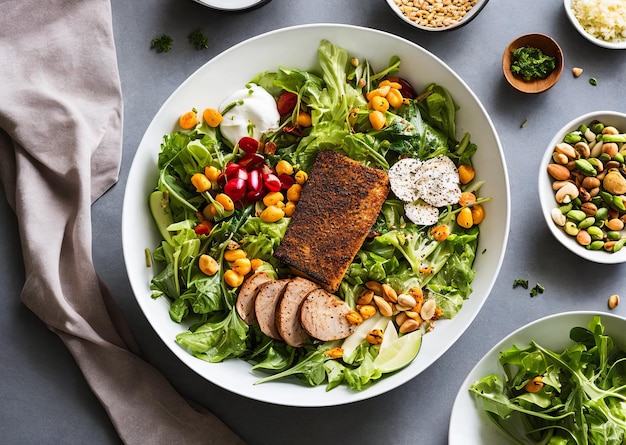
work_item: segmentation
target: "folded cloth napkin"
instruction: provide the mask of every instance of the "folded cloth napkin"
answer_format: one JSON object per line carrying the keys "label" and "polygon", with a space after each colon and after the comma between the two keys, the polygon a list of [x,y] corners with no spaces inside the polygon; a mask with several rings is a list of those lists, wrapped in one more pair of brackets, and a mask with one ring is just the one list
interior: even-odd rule
{"label": "folded cloth napkin", "polygon": [[32,0],[0,0],[0,176],[8,201],[18,217],[25,270],[25,281],[21,299],[66,345],[125,443],[243,444],[242,440],[210,412],[196,410],[180,396],[157,370],[140,358],[128,327],[96,273],[92,262],[91,204],[117,181],[121,153],[122,131],[122,98],[111,24],[110,0],[50,0],[43,2]]}

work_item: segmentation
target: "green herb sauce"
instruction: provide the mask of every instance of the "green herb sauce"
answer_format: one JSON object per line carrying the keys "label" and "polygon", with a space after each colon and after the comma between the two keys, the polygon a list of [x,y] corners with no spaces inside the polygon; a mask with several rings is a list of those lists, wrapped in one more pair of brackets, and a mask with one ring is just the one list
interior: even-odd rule
{"label": "green herb sauce", "polygon": [[539,48],[529,47],[521,47],[512,51],[512,56],[511,71],[516,75],[521,77],[527,81],[546,78],[556,67],[556,58],[545,54]]}

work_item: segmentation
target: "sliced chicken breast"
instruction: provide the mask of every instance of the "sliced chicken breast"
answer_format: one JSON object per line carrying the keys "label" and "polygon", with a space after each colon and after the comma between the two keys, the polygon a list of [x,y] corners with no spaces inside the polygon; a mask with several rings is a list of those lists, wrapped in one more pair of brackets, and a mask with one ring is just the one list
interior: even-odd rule
{"label": "sliced chicken breast", "polygon": [[310,280],[301,277],[297,277],[290,280],[286,287],[284,292],[278,303],[276,310],[276,326],[278,331],[285,342],[294,347],[300,347],[305,345],[308,340],[308,336],[300,324],[299,315],[300,306],[302,302],[310,292],[320,287]]}
{"label": "sliced chicken breast", "polygon": [[300,310],[300,322],[305,332],[312,337],[324,341],[330,341],[342,339],[347,337],[352,333],[353,327],[348,320],[346,316],[351,309],[345,302],[334,295],[322,289],[317,289],[310,292],[303,301]]}
{"label": "sliced chicken breast", "polygon": [[278,340],[283,340],[276,326],[276,312],[277,304],[284,292],[287,285],[290,281],[289,279],[282,279],[280,280],[273,280],[260,285],[258,291],[254,304],[257,321],[262,332],[269,337]]}
{"label": "sliced chicken breast", "polygon": [[239,292],[236,303],[236,309],[238,314],[245,323],[249,325],[253,324],[256,318],[255,313],[254,302],[256,298],[259,286],[264,283],[268,282],[273,280],[264,272],[257,272],[245,280],[240,289]]}

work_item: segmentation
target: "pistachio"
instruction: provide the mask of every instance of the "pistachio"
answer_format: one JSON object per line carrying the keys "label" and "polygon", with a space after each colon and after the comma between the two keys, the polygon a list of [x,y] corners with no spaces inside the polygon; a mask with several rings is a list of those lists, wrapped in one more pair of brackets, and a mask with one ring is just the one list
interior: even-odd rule
{"label": "pistachio", "polygon": [[626,193],[626,180],[622,174],[616,169],[612,169],[607,173],[602,182],[603,188],[608,192],[614,195],[621,195]]}
{"label": "pistachio", "polygon": [[619,297],[617,294],[614,294],[610,296],[608,302],[608,306],[610,309],[614,309],[618,306],[620,298]]}

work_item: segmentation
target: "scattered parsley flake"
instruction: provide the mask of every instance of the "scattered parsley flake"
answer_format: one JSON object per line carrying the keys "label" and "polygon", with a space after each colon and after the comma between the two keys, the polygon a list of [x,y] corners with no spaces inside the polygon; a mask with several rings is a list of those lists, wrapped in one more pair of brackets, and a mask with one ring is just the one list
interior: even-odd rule
{"label": "scattered parsley flake", "polygon": [[520,128],[524,128],[528,122],[528,118],[525,118],[527,119],[523,119],[525,120],[521,123]]}
{"label": "scattered parsley flake", "polygon": [[530,296],[533,297],[537,296],[539,294],[543,293],[545,289],[542,285],[538,284],[536,284],[535,287],[532,288],[530,292]]}
{"label": "scattered parsley flake", "polygon": [[524,288],[524,289],[528,289],[528,280],[521,279],[517,278],[519,279],[515,279],[513,283],[513,288],[515,288],[518,286],[520,286]]}
{"label": "scattered parsley flake", "polygon": [[196,50],[200,50],[208,48],[208,40],[204,34],[201,28],[198,28],[190,33],[188,37],[190,43],[194,46]]}
{"label": "scattered parsley flake", "polygon": [[151,49],[155,49],[159,53],[164,53],[168,52],[172,49],[173,45],[173,38],[166,34],[165,34],[153,39],[151,42]]}

